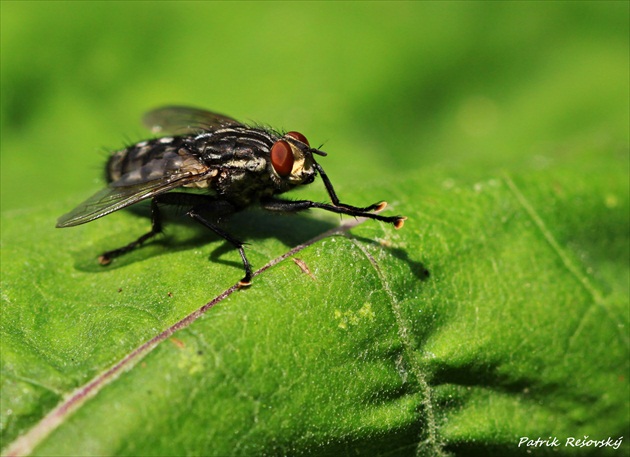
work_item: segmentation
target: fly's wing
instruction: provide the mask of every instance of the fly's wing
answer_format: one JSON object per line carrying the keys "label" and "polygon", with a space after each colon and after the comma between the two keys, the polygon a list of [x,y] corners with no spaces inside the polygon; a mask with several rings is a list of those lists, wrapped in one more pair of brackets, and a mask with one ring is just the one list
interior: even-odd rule
{"label": "fly's wing", "polygon": [[225,127],[243,126],[243,124],[229,117],[224,115],[190,107],[178,106],[167,106],[148,112],[143,118],[143,124],[154,133],[161,133],[181,135],[186,134],[195,134],[204,131]]}
{"label": "fly's wing", "polygon": [[97,193],[68,213],[59,218],[57,224],[58,228],[74,226],[86,223],[146,199],[150,198],[186,184],[208,179],[209,168],[200,162],[192,155],[184,152],[180,149],[179,153],[172,150],[166,151],[144,165],[120,176],[120,178],[110,183],[108,187]]}
{"label": "fly's wing", "polygon": [[118,210],[166,191],[182,185],[176,181],[165,185],[162,180],[156,180],[137,185],[121,187],[108,187],[98,192],[75,208],[75,209],[59,218],[56,227],[61,228],[74,226],[89,222]]}

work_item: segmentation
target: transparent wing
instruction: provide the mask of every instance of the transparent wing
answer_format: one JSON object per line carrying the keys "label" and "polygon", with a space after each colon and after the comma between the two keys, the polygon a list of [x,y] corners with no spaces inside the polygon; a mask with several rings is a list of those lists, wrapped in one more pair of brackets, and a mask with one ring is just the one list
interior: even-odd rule
{"label": "transparent wing", "polygon": [[143,118],[143,124],[153,132],[179,135],[193,133],[225,127],[243,126],[243,124],[229,117],[224,115],[190,107],[178,106],[166,106],[151,111],[145,114]]}
{"label": "transparent wing", "polygon": [[122,186],[114,182],[79,205],[75,209],[59,218],[56,226],[59,228],[75,226],[94,220],[143,200],[150,198],[188,183],[203,180],[205,176],[189,172],[178,175],[173,175],[167,180],[163,178],[126,186]]}

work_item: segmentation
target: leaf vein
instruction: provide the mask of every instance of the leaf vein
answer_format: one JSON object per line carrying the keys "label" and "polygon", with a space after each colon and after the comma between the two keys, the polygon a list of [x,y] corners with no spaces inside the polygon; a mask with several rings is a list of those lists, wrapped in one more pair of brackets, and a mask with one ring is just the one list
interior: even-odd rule
{"label": "leaf vein", "polygon": [[[579,268],[560,245],[546,225],[536,210],[521,191],[513,180],[506,174],[504,179],[508,187],[515,197],[518,202],[534,223],[552,249],[559,258],[566,269],[578,282],[583,288],[593,299],[594,303],[602,308],[613,324],[617,331],[621,341],[628,345],[630,341],[629,337],[619,325],[614,325],[618,322],[613,312],[609,307],[601,294],[590,281],[588,277],[581,272]],[[581,320],[585,319],[586,314],[585,312]]]}
{"label": "leaf vein", "polygon": [[397,324],[399,337],[403,345],[406,354],[411,366],[411,371],[414,375],[418,383],[420,392],[419,392],[422,397],[421,404],[426,416],[426,424],[424,432],[426,431],[426,438],[423,440],[421,436],[416,450],[417,455],[421,454],[424,444],[428,444],[430,448],[430,454],[436,456],[442,456],[446,455],[441,447],[437,434],[437,428],[432,401],[431,389],[422,370],[418,359],[414,354],[414,345],[413,338],[410,333],[411,326],[403,316],[401,305],[395,296],[384,273],[379,266],[377,261],[365,247],[355,237],[348,237],[353,244],[357,247],[368,260],[375,271],[389,299],[394,316]]}
{"label": "leaf vein", "polygon": [[[238,282],[202,306],[133,350],[111,367],[95,376],[92,380],[75,390],[28,431],[14,441],[4,450],[3,455],[9,457],[15,457],[28,455],[54,430],[58,427],[71,415],[107,385],[117,379],[123,372],[128,371],[163,341],[167,339],[176,332],[190,325],[212,307],[239,290]],[[325,232],[295,247],[275,258],[253,273],[253,278],[300,251],[322,239],[337,233],[343,233],[364,222],[365,218],[357,218]]]}

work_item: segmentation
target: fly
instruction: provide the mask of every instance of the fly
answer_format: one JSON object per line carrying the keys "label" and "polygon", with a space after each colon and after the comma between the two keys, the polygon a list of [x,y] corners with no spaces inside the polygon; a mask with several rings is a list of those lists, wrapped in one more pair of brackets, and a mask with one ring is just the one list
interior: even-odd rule
{"label": "fly", "polygon": [[[356,207],[340,202],[328,177],[314,157],[328,155],[317,148],[311,148],[305,136],[295,131],[281,133],[267,128],[247,126],[227,116],[203,110],[186,107],[172,106],[156,109],[146,114],[142,122],[153,131],[170,135],[140,142],[112,154],[106,165],[107,186],[58,220],[57,228],[70,227],[89,222],[144,200],[151,200],[151,230],[125,246],[104,253],[98,258],[101,265],[107,265],[115,258],[135,249],[162,231],[161,205],[185,206],[187,215],[230,243],[239,251],[246,275],[238,282],[241,287],[251,285],[252,271],[242,242],[224,230],[217,222],[221,218],[255,204],[267,210],[281,212],[297,212],[313,208],[318,208],[335,213],[368,218],[390,223],[397,229],[402,227],[406,218],[402,216],[383,216],[376,213],[388,206],[385,201],[362,207]],[[312,183],[319,173],[332,203],[321,203],[308,200],[285,200],[277,196],[297,187]],[[202,193],[170,192],[182,188],[203,189]]]}

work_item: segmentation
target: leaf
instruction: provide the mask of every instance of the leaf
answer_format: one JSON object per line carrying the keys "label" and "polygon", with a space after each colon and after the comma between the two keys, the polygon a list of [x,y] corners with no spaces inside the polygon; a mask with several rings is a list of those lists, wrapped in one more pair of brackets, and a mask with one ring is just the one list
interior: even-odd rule
{"label": "leaf", "polygon": [[[158,344],[144,359],[129,363],[70,414],[61,414],[58,426],[30,442],[34,455],[449,455],[525,455],[528,449],[519,445],[520,438],[557,437],[562,446],[536,450],[565,456],[616,451],[565,445],[567,438],[616,439],[628,433],[628,206],[627,157],[587,155],[565,164],[510,173],[429,169],[373,186],[351,202],[391,197],[388,211],[410,217],[401,231],[370,221],[317,241],[294,254],[302,264],[286,260],[258,275],[250,289],[232,292],[191,324]],[[55,230],[52,223],[63,207],[4,213],[2,227],[2,270],[2,418],[5,454],[21,435],[37,429],[48,412],[142,345],[226,290],[240,277],[239,255],[191,226],[171,227],[169,237],[149,245],[105,269],[94,264],[95,255],[147,230],[147,221],[124,211],[76,229]],[[316,213],[291,218],[252,212],[235,221],[249,241],[250,260],[257,268],[334,226],[333,219],[319,219]]]}
{"label": "leaf", "polygon": [[[629,453],[628,382],[628,2],[471,3],[407,2],[255,2],[108,2],[2,2],[2,25],[2,271],[0,446],[5,454],[33,448],[33,455],[258,455],[413,455],[617,455]],[[147,220],[123,211],[75,229],[54,230],[54,221],[89,194],[104,160],[94,149],[112,150],[145,137],[137,121],[143,112],[164,103],[185,103],[281,128],[300,130],[330,154],[323,164],[344,201],[360,204],[385,199],[393,205],[385,211],[410,217],[402,231],[370,222],[311,243],[316,237],[337,226],[337,219],[315,213],[289,218],[254,212],[236,218],[234,231],[248,239],[250,260],[258,269],[304,243],[299,252],[259,274],[250,290],[236,292],[230,287],[242,276],[239,255],[202,229],[172,220],[167,235],[103,269],[95,261],[97,255],[147,231]],[[521,439],[558,438],[559,445],[526,446]],[[326,199],[313,185],[297,198]],[[623,448],[597,447],[590,440],[609,439]],[[586,438],[587,446],[573,446],[566,440]]]}

